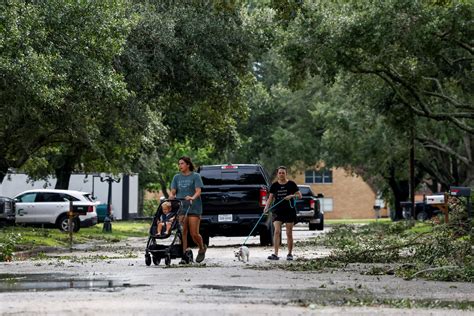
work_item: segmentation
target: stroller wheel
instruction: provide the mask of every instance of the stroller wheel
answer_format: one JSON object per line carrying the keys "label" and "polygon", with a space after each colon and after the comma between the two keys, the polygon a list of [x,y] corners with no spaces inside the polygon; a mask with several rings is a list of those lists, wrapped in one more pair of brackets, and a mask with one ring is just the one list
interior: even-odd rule
{"label": "stroller wheel", "polygon": [[192,250],[187,250],[186,252],[185,250],[184,258],[186,262],[186,263],[190,264],[188,263],[193,263],[193,254]]}
{"label": "stroller wheel", "polygon": [[145,257],[145,262],[147,266],[150,266],[151,264],[151,256],[148,254],[146,254]]}
{"label": "stroller wheel", "polygon": [[171,259],[170,255],[167,255],[165,258],[165,265],[168,266],[171,264]]}
{"label": "stroller wheel", "polygon": [[159,265],[161,260],[161,258],[157,256],[154,256],[153,255],[152,260],[154,264],[155,265]]}

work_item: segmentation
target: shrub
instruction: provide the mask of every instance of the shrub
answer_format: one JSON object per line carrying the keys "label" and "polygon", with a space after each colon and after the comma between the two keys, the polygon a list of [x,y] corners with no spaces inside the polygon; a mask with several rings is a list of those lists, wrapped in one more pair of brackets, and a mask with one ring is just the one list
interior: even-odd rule
{"label": "shrub", "polygon": [[12,232],[9,232],[3,236],[0,240],[0,261],[11,261],[12,259],[13,252],[15,251],[17,242],[20,240],[21,236],[20,234]]}
{"label": "shrub", "polygon": [[143,212],[144,216],[154,216],[158,207],[160,203],[160,201],[155,199],[144,200],[144,208]]}

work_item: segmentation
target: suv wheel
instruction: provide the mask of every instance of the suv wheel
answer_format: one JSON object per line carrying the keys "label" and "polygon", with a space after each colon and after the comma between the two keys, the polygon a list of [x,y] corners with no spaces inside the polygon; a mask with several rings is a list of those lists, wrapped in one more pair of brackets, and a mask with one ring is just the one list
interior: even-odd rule
{"label": "suv wheel", "polygon": [[[58,229],[64,232],[69,232],[69,228],[68,217],[65,215],[63,215],[58,219],[57,223]],[[78,232],[80,228],[80,223],[78,218],[75,218],[72,220],[73,232]]]}

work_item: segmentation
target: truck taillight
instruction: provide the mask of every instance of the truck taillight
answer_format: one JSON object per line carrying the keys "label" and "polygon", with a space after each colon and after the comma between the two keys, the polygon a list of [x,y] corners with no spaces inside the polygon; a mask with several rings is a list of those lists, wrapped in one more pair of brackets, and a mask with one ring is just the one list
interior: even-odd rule
{"label": "truck taillight", "polygon": [[267,190],[264,188],[260,188],[260,194],[259,203],[260,207],[262,207],[266,206],[267,200]]}
{"label": "truck taillight", "polygon": [[93,212],[94,211],[94,207],[92,206],[88,206],[87,212]]}
{"label": "truck taillight", "polygon": [[310,209],[315,209],[315,200],[310,200]]}

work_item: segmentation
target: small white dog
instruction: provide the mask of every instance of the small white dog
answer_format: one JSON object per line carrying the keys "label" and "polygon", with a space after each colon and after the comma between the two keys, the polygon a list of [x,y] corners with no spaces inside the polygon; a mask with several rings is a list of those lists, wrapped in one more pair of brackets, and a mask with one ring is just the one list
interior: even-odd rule
{"label": "small white dog", "polygon": [[249,259],[249,251],[248,247],[243,245],[243,246],[240,247],[238,251],[235,252],[235,257],[237,257],[239,261],[245,262],[245,258],[248,263]]}

